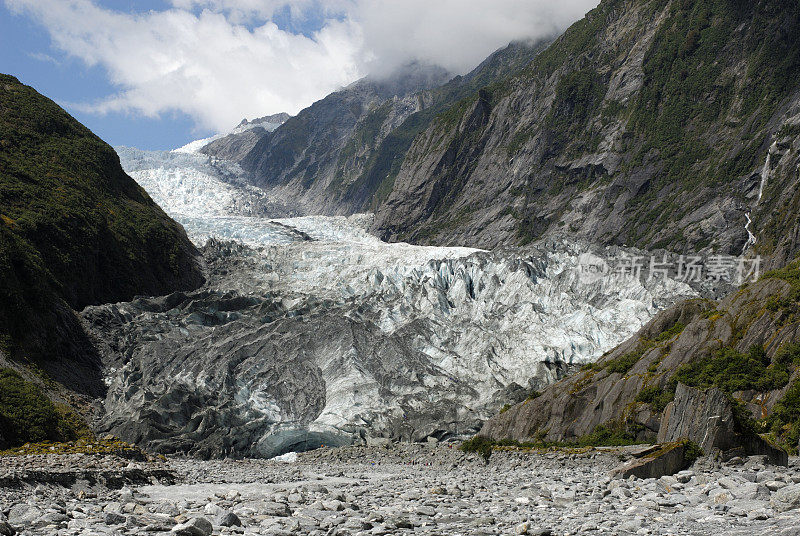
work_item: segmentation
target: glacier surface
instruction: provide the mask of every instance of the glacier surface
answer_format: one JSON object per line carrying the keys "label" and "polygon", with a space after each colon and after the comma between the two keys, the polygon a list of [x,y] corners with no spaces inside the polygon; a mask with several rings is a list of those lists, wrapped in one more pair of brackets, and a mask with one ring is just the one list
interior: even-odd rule
{"label": "glacier surface", "polygon": [[125,438],[164,452],[188,452],[210,456],[235,455],[271,456],[317,446],[367,441],[377,436],[411,440],[469,434],[505,404],[519,402],[533,391],[561,378],[572,365],[592,361],[633,334],[658,311],[697,292],[684,283],[670,279],[641,280],[609,273],[586,278],[582,261],[587,252],[602,259],[634,252],[551,238],[523,249],[491,252],[455,247],[429,247],[383,242],[368,233],[371,214],[342,217],[305,216],[269,219],[281,204],[241,187],[214,164],[196,155],[132,153],[122,158],[127,171],[178,221],[204,250],[209,282],[200,291],[87,308],[82,314],[87,325],[103,343],[108,386],[103,427]]}

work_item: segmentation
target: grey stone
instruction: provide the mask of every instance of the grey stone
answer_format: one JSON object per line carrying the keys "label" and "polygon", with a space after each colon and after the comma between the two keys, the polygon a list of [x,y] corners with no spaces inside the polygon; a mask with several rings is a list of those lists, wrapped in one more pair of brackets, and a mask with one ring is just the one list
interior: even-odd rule
{"label": "grey stone", "polygon": [[213,527],[212,523],[203,517],[195,517],[185,523],[174,526],[172,532],[177,536],[210,536],[213,531]]}
{"label": "grey stone", "polygon": [[120,525],[125,523],[127,519],[126,516],[111,512],[105,513],[104,520],[105,524],[110,525]]}
{"label": "grey stone", "polygon": [[800,484],[795,484],[793,485],[784,487],[776,491],[772,496],[770,503],[775,510],[779,512],[783,512],[795,509],[800,508]]}
{"label": "grey stone", "polygon": [[242,526],[242,523],[238,516],[232,512],[228,512],[220,516],[218,520],[217,524],[223,527],[237,527]]}
{"label": "grey stone", "polygon": [[12,526],[24,528],[39,520],[43,516],[43,511],[36,506],[25,504],[19,504],[12,507],[9,512],[7,517],[9,522]]}
{"label": "grey stone", "polygon": [[627,479],[632,476],[643,479],[654,478],[671,475],[686,468],[688,464],[686,457],[687,445],[683,442],[676,442],[664,445],[657,451],[645,457],[628,462],[612,470],[609,474],[615,478]]}

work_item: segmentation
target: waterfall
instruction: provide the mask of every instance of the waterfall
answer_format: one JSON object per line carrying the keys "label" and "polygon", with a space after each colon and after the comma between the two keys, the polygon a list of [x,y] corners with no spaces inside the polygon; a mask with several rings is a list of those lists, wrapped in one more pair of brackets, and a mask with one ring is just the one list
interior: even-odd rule
{"label": "waterfall", "polygon": [[743,249],[743,255],[751,245],[755,245],[757,242],[757,238],[752,232],[750,228],[752,222],[751,218],[751,214],[749,212],[745,214],[747,221],[745,228],[746,232],[747,230],[748,236],[748,240]]}
{"label": "waterfall", "polygon": [[[769,178],[771,163],[771,152],[775,144],[773,144],[768,151],[763,169],[762,169],[758,195],[756,203],[756,207],[761,202],[766,184]],[[757,239],[751,229],[752,223],[751,212],[747,212],[745,215],[747,222],[745,226],[748,236],[748,240],[743,248],[742,255],[744,255],[750,246],[756,245]]]}
{"label": "waterfall", "polygon": [[757,200],[757,204],[761,202],[766,184],[768,180],[770,171],[771,159],[771,153],[769,150],[765,162],[761,175],[761,179],[759,188],[759,192]]}

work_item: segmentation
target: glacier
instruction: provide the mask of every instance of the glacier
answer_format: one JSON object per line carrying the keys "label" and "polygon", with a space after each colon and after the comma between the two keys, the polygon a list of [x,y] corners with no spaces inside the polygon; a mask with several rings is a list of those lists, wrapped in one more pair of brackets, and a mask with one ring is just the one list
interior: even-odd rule
{"label": "glacier", "polygon": [[273,456],[323,445],[351,444],[385,438],[415,441],[473,434],[488,417],[564,376],[573,367],[594,360],[635,333],[661,309],[698,293],[685,283],[668,278],[641,279],[610,273],[585,278],[583,260],[587,254],[603,260],[642,252],[614,247],[600,247],[555,236],[523,248],[499,251],[386,243],[369,233],[372,214],[333,217],[290,214],[291,210],[266,194],[240,185],[235,168],[194,155],[121,150],[123,166],[203,249],[208,282],[198,291],[91,307],[81,312],[85,324],[101,343],[108,388],[101,428],[160,452],[186,452],[206,456]]}

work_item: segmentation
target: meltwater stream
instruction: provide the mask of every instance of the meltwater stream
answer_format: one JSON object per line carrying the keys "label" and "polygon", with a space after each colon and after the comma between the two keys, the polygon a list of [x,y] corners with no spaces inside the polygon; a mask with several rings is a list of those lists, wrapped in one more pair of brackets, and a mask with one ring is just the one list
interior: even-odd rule
{"label": "meltwater stream", "polygon": [[367,232],[372,216],[267,218],[272,209],[280,216],[292,211],[264,193],[241,187],[200,156],[145,153],[123,151],[123,165],[204,249],[208,283],[198,291],[85,309],[82,318],[104,344],[108,386],[103,427],[126,440],[142,443],[155,450],[214,456],[231,455],[268,456],[329,444],[342,444],[387,438],[411,440],[469,434],[506,404],[515,403],[563,375],[570,365],[592,361],[636,332],[657,311],[696,293],[682,282],[658,279],[648,281],[610,276],[582,278],[580,256],[590,250],[602,258],[623,253],[616,249],[599,249],[559,239],[546,240],[523,250],[497,252],[384,243]]}

